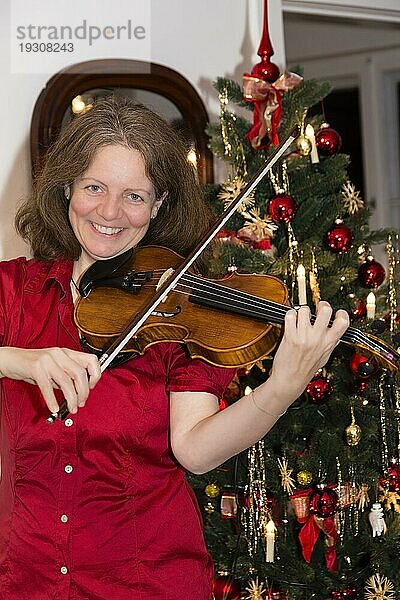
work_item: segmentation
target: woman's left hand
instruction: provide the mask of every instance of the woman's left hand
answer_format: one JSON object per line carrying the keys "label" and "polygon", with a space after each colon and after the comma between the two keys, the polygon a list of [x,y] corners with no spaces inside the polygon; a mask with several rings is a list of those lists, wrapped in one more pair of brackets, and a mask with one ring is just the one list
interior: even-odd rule
{"label": "woman's left hand", "polygon": [[317,310],[316,318],[313,325],[310,321],[310,307],[302,307],[297,311],[293,309],[288,311],[285,317],[284,334],[275,356],[271,373],[270,382],[288,401],[287,405],[299,397],[318,370],[326,364],[333,350],[349,326],[349,316],[345,310],[337,310],[332,325],[328,326],[332,316],[332,309],[329,303],[320,300]]}

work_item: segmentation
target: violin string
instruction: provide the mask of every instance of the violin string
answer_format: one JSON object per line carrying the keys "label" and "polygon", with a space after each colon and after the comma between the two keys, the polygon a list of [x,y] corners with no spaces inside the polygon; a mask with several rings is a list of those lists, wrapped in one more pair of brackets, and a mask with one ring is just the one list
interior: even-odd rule
{"label": "violin string", "polygon": [[[274,302],[274,312],[268,313],[269,304],[272,304],[272,302],[256,296],[235,290],[231,290],[222,285],[217,288],[220,293],[216,294],[214,286],[200,280],[192,280],[188,277],[182,277],[179,281],[177,285],[181,285],[181,287],[188,290],[184,292],[176,287],[173,290],[190,295],[197,289],[201,297],[201,292],[207,293],[210,296],[214,296],[217,301],[224,298],[231,301],[231,306],[236,305],[239,310],[242,304],[246,301],[245,306],[251,306],[256,311],[254,317],[258,314],[269,317],[282,316],[286,313],[289,308]],[[243,300],[238,295],[247,295]],[[183,284],[187,281],[190,285]],[[198,283],[197,288],[193,283]]]}
{"label": "violin string", "polygon": [[[175,291],[188,294],[193,296],[193,291],[197,291],[200,299],[202,292],[214,297],[211,301],[226,308],[226,303],[223,302],[224,299],[231,303],[231,307],[243,310],[241,305],[242,303],[246,309],[255,310],[254,316],[261,316],[270,321],[279,317],[278,323],[283,323],[284,316],[291,307],[286,306],[276,302],[255,296],[251,294],[237,290],[232,290],[221,284],[213,282],[211,283],[199,277],[191,275],[185,275],[179,280],[178,284],[190,291],[185,291],[175,288]],[[350,326],[341,339],[344,341],[352,343],[358,343],[374,351],[378,354],[384,354],[387,359],[388,355],[399,358],[394,349],[390,348],[383,343],[372,340],[359,330]],[[166,271],[162,269],[157,269],[152,272],[153,274],[158,273],[162,274]],[[311,315],[311,323],[315,322],[315,315]],[[270,308],[273,312],[268,312]],[[189,285],[185,286],[186,281]],[[208,300],[203,297],[203,300]]]}
{"label": "violin string", "polygon": [[[231,306],[235,306],[239,311],[242,296],[246,308],[252,307],[257,311],[254,316],[262,316],[269,320],[277,316],[281,317],[279,322],[283,322],[283,317],[290,308],[284,305],[255,296],[248,293],[230,289],[220,284],[210,283],[194,276],[188,276],[182,277],[180,281],[187,281],[196,285],[186,286],[189,290],[188,295],[192,290],[204,291],[211,296],[215,296],[217,299],[213,299],[214,304],[217,303],[226,308],[226,304],[221,301],[224,298],[232,302]],[[362,332],[355,328],[350,326],[342,337],[342,340],[352,343],[357,342],[379,354],[384,354],[386,358],[393,357],[397,355],[392,348],[389,348],[383,344],[370,339]],[[315,322],[316,317],[312,314],[310,322]],[[269,306],[274,309],[273,313],[268,313]],[[221,293],[215,294],[216,289]],[[332,319],[329,324],[332,324]]]}
{"label": "violin string", "polygon": [[[258,309],[273,308],[272,316],[279,315],[282,319],[286,313],[291,308],[273,301],[263,299],[248,293],[230,289],[220,284],[212,284],[190,275],[182,279],[190,281],[194,283],[194,288],[203,287],[211,295],[215,295],[214,290],[216,287],[226,299],[237,303],[242,298],[246,303],[246,307],[251,304]],[[378,354],[383,352],[385,355],[389,354],[393,356],[393,349],[389,349],[385,344],[369,339],[364,333],[357,329],[350,326],[342,337],[343,341],[348,341],[352,343],[356,341],[371,349],[375,350]],[[311,315],[311,322],[315,322],[315,315]],[[332,324],[332,319],[329,324]]]}
{"label": "violin string", "polygon": [[[235,303],[240,302],[239,294],[246,302],[247,300],[246,306],[250,303],[259,310],[264,308],[267,306],[274,309],[274,316],[278,315],[282,318],[284,314],[291,308],[284,305],[279,304],[275,302],[262,299],[247,293],[229,289],[219,284],[214,284],[214,290],[217,286],[223,296],[227,299],[231,299]],[[371,346],[376,350],[382,350],[386,351],[383,345],[379,345],[375,342],[367,339],[363,333],[354,328],[350,327],[347,331],[348,335],[344,335],[343,338],[346,341],[356,341],[363,342],[366,346]],[[192,277],[188,276],[184,278],[197,284],[196,288],[202,287],[206,289],[207,293],[213,295],[213,288],[207,283]],[[315,322],[315,316],[313,314],[310,321]],[[267,312],[265,316],[269,316]]]}
{"label": "violin string", "polygon": [[[272,317],[280,316],[279,322],[283,322],[283,317],[286,312],[291,308],[286,306],[282,305],[283,311],[278,309],[271,313],[265,310],[265,303],[269,302],[262,299],[260,304],[253,308],[257,308],[257,313],[256,311],[255,316],[262,316],[269,320],[277,320]],[[223,296],[228,299],[234,300],[234,303],[239,309],[241,301],[236,298],[237,292],[235,291],[231,291],[236,297],[227,298],[227,294],[219,295],[217,300],[213,300],[214,304],[217,303],[226,308],[226,303],[222,303]],[[356,340],[361,342],[364,340],[364,345],[374,346],[376,351],[382,350],[382,348],[366,339],[360,332],[360,336],[356,336]],[[348,341],[352,342],[355,340],[351,334],[350,336],[345,333],[342,338],[344,341]],[[311,320],[315,322],[315,316],[312,316]],[[245,305],[247,309],[249,305],[247,301]],[[206,292],[210,295],[213,295],[212,292]],[[252,304],[254,305],[254,301]],[[281,305],[277,305],[278,307]]]}
{"label": "violin string", "polygon": [[[202,287],[205,291],[211,295],[216,295],[214,291],[216,289],[221,293],[216,296],[218,297],[222,296],[225,298],[230,300],[234,303],[241,302],[242,299],[246,304],[246,306],[250,305],[257,309],[273,309],[272,316],[279,316],[283,320],[284,316],[291,307],[244,292],[236,290],[232,290],[220,284],[211,285],[200,279],[191,276],[186,276],[183,280],[196,284],[191,288],[199,290]],[[356,332],[359,330],[349,327],[347,331],[351,334]],[[316,317],[311,315],[312,322],[314,322]]]}

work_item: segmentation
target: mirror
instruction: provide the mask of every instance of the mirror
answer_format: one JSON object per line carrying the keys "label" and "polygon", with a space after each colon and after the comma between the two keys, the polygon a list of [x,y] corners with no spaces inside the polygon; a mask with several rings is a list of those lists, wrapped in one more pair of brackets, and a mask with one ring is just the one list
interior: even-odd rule
{"label": "mirror", "polygon": [[189,159],[196,164],[200,183],[204,184],[213,182],[213,161],[211,152],[207,147],[207,138],[205,132],[208,116],[201,98],[191,84],[181,75],[173,70],[158,64],[124,59],[106,59],[80,63],[57,73],[50,79],[38,98],[34,108],[31,124],[31,148],[32,168],[34,175],[40,167],[47,150],[62,128],[74,115],[87,109],[96,98],[114,94],[127,96],[150,107],[162,116],[174,127],[180,131],[186,141]]}

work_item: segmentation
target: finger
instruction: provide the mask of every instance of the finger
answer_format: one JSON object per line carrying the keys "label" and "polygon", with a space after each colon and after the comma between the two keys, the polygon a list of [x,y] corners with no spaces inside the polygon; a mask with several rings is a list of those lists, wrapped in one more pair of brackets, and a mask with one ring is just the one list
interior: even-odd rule
{"label": "finger", "polygon": [[97,383],[101,376],[100,363],[95,355],[64,349],[72,364],[70,363],[68,372],[75,385],[77,396],[77,404],[79,408],[84,406],[88,397],[90,389],[92,389]]}
{"label": "finger", "polygon": [[41,381],[37,380],[36,382],[39,388],[47,406],[51,413],[58,413],[59,409],[59,406],[53,391],[53,384],[51,380],[45,379]]}
{"label": "finger", "polygon": [[320,301],[318,304],[315,322],[313,326],[317,329],[324,329],[328,326],[331,319],[332,313],[332,307],[328,302],[324,301]]}
{"label": "finger", "polygon": [[71,414],[76,414],[78,409],[78,396],[74,378],[74,376],[69,373],[65,371],[55,379],[56,382],[60,388],[67,403],[68,409]]}
{"label": "finger", "polygon": [[286,338],[295,336],[297,328],[297,311],[294,309],[289,309],[286,314],[284,320],[284,335]]}
{"label": "finger", "polygon": [[89,388],[88,375],[86,369],[77,363],[73,364],[73,369],[68,369],[67,374],[73,383],[75,389],[77,404],[78,407],[82,407],[85,405],[87,398],[89,394]]}
{"label": "finger", "polygon": [[101,372],[100,365],[98,358],[94,355],[86,355],[88,360],[87,363],[86,368],[89,375],[89,386],[92,390],[98,382],[101,376]]}
{"label": "finger", "polygon": [[51,413],[59,411],[59,407],[53,391],[53,388],[60,389],[67,403],[69,411],[72,413],[77,413],[77,397],[75,388],[73,383],[69,376],[64,373],[60,369],[58,373],[54,375],[54,369],[52,376],[37,377],[36,382],[42,393],[44,399]]}
{"label": "finger", "polygon": [[95,355],[82,352],[75,351],[67,349],[64,349],[67,354],[76,362],[83,368],[85,369],[86,373],[89,378],[89,388],[92,389],[96,385],[99,380],[101,376],[101,372],[99,360]]}
{"label": "finger", "polygon": [[38,384],[40,388],[42,383],[47,390],[49,385],[60,389],[67,403],[69,412],[75,414],[77,411],[78,398],[74,380],[75,375],[75,371],[71,371],[63,367],[58,366],[57,364],[53,364],[47,371],[47,377],[38,379]]}
{"label": "finger", "polygon": [[[66,349],[60,348],[56,348],[56,354],[51,356],[53,363],[50,370],[53,386],[60,388],[68,405],[69,412],[76,413],[78,406],[83,406],[89,393],[89,389],[86,369],[73,359],[71,352]],[[75,356],[79,356],[81,353],[75,351]]]}
{"label": "finger", "polygon": [[304,305],[299,308],[297,312],[297,328],[299,332],[303,332],[308,328],[311,326],[310,320],[311,314],[310,308],[308,306]]}
{"label": "finger", "polygon": [[339,340],[343,335],[349,326],[350,324],[350,319],[348,314],[345,310],[341,309],[335,313],[335,317],[332,325],[330,329],[330,335],[334,336],[335,341]]}
{"label": "finger", "polygon": [[340,324],[347,329],[349,327],[350,323],[350,319],[349,315],[346,310],[343,309],[339,309],[335,314],[335,321],[338,320],[342,323]]}

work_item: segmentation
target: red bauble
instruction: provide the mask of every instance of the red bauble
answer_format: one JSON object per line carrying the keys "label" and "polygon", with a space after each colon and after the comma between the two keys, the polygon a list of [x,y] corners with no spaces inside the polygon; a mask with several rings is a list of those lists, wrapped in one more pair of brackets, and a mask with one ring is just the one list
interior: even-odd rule
{"label": "red bauble", "polygon": [[362,379],[358,378],[354,383],[353,389],[354,393],[361,396],[365,394],[367,390],[368,386],[368,382],[364,379]]}
{"label": "red bauble", "polygon": [[264,5],[263,31],[259,47],[257,53],[262,60],[252,68],[252,75],[270,83],[276,82],[280,74],[279,68],[276,64],[272,63],[270,58],[274,53],[274,52],[269,35],[268,12],[268,2],[265,0]]}
{"label": "red bauble", "polygon": [[280,70],[278,66],[274,63],[270,62],[270,57],[266,54],[262,54],[261,61],[254,66],[251,72],[252,75],[270,83],[275,82],[278,78],[280,74]]}
{"label": "red bauble", "polygon": [[294,200],[290,195],[284,194],[279,194],[279,195],[271,199],[268,206],[268,211],[271,218],[276,222],[282,222],[289,223],[294,217],[296,213],[297,209],[296,204]]}
{"label": "red bauble", "polygon": [[355,320],[356,319],[365,319],[367,315],[367,309],[365,300],[361,299],[355,299],[352,303],[351,317]]}
{"label": "red bauble", "polygon": [[347,588],[345,589],[331,592],[331,596],[326,600],[357,600],[357,592],[356,588]]}
{"label": "red bauble", "polygon": [[355,353],[350,357],[350,369],[353,374],[358,377],[365,380],[371,377],[377,370],[377,366],[376,361],[372,358],[368,358],[359,354]]}
{"label": "red bauble", "polygon": [[332,128],[326,123],[323,123],[320,129],[315,136],[316,145],[320,154],[324,156],[331,156],[335,154],[340,150],[342,142],[340,134]]}
{"label": "red bauble", "polygon": [[357,600],[357,592],[356,588],[347,588],[341,591],[343,600]]}
{"label": "red bauble", "polygon": [[325,518],[330,517],[334,515],[337,509],[338,505],[338,496],[334,489],[328,487],[318,486],[318,489],[313,492],[310,496],[310,512],[320,517]]}
{"label": "red bauble", "polygon": [[268,588],[266,591],[265,600],[287,600],[287,596],[282,592],[275,588]]}
{"label": "red bauble", "polygon": [[272,247],[271,244],[270,238],[265,238],[265,239],[258,241],[253,242],[252,245],[253,248],[256,249],[263,251],[271,250]]}
{"label": "red bauble", "polygon": [[337,220],[334,225],[330,228],[326,234],[326,243],[330,251],[334,253],[339,254],[348,251],[351,247],[352,243],[354,239],[354,236],[349,227],[345,226],[342,220]]}
{"label": "red bauble", "polygon": [[240,584],[229,575],[220,575],[214,580],[213,591],[216,600],[240,600],[241,594]]}
{"label": "red bauble", "polygon": [[359,266],[358,273],[358,278],[361,283],[364,287],[371,288],[376,288],[380,286],[383,282],[385,278],[386,273],[384,267],[371,256],[368,256],[363,263]]}
{"label": "red bauble", "polygon": [[388,467],[388,481],[389,491],[398,492],[400,491],[400,467],[395,459],[393,459],[391,466]]}
{"label": "red bauble", "polygon": [[333,391],[333,387],[329,379],[319,375],[316,375],[307,386],[306,391],[311,401],[316,404],[322,404],[327,403]]}

